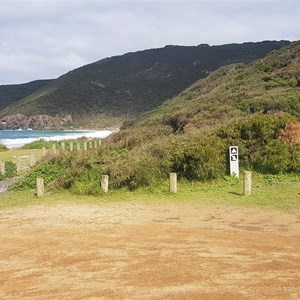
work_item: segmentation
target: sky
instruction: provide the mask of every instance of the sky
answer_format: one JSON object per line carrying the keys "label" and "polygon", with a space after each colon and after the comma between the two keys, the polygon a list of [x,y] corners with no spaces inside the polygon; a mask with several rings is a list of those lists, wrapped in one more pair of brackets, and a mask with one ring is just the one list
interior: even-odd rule
{"label": "sky", "polygon": [[180,45],[193,46],[204,43],[215,45],[233,43],[254,42],[266,40],[288,40],[293,41],[300,40],[300,0],[268,0],[264,1],[258,0],[248,1],[244,0],[194,1],[162,1],[154,0],[150,1],[142,0],[137,1],[55,0],[38,0],[34,1],[22,0],[0,0],[0,85],[25,83],[34,80],[56,78],[78,67],[109,57],[151,48],[159,48],[168,45]]}

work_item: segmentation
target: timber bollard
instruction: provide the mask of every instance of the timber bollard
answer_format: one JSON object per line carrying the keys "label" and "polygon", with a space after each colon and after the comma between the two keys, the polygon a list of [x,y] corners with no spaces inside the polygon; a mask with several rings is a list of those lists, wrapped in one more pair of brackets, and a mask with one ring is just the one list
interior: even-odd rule
{"label": "timber bollard", "polygon": [[101,145],[101,139],[99,139],[98,144],[99,148]]}
{"label": "timber bollard", "polygon": [[82,150],[81,149],[79,141],[76,145],[77,149],[76,147],[77,151],[78,151]]}
{"label": "timber bollard", "polygon": [[0,161],[0,175],[3,174],[1,175],[5,175],[5,161],[1,160]]}
{"label": "timber bollard", "polygon": [[65,150],[65,142],[61,142],[61,152],[64,152]]}
{"label": "timber bollard", "polygon": [[91,140],[89,143],[89,148],[92,149],[93,149],[93,144]]}
{"label": "timber bollard", "polygon": [[98,143],[96,139],[94,142],[94,147],[95,149],[98,148]]}
{"label": "timber bollard", "polygon": [[74,148],[73,142],[70,142],[69,147],[70,152],[73,152]]}
{"label": "timber bollard", "polygon": [[29,162],[29,166],[32,167],[36,164],[35,153],[33,152],[30,153]]}
{"label": "timber bollard", "polygon": [[175,193],[177,192],[177,173],[170,173],[170,192]]}
{"label": "timber bollard", "polygon": [[251,195],[252,183],[252,172],[250,171],[244,171],[244,180],[243,189],[243,193],[245,196],[249,196]]}
{"label": "timber bollard", "polygon": [[83,150],[86,151],[87,151],[87,142],[84,142],[83,145]]}
{"label": "timber bollard", "polygon": [[37,193],[37,197],[43,197],[44,195],[44,179],[42,178],[36,178],[36,185]]}
{"label": "timber bollard", "polygon": [[52,144],[52,154],[55,155],[57,154],[56,144]]}
{"label": "timber bollard", "polygon": [[101,187],[106,194],[108,192],[108,188],[109,176],[107,175],[103,175],[101,181]]}
{"label": "timber bollard", "polygon": [[42,157],[46,156],[46,147],[42,147]]}
{"label": "timber bollard", "polygon": [[17,175],[18,173],[19,175],[22,170],[22,160],[21,156],[17,156],[16,161],[16,167]]}

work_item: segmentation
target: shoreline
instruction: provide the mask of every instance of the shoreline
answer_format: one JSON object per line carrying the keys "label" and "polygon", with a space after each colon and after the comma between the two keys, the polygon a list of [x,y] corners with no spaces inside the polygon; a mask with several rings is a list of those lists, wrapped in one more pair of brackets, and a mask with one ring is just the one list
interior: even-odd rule
{"label": "shoreline", "polygon": [[5,133],[1,137],[1,130],[0,133],[0,144],[4,145],[10,149],[19,148],[25,145],[39,140],[52,141],[72,140],[76,140],[82,138],[92,139],[96,138],[103,139],[107,137],[111,134],[119,131],[119,128],[114,128],[108,129],[109,128],[101,130],[82,129],[64,130],[15,130],[6,130]]}

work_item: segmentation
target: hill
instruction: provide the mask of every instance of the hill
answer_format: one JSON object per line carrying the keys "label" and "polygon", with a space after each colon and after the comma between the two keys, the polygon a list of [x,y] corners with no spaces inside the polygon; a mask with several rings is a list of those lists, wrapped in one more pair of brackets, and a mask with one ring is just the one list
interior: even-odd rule
{"label": "hill", "polygon": [[52,81],[50,80],[38,80],[23,84],[5,85],[0,85],[0,110],[1,110],[15,102],[19,100],[28,96],[37,90],[43,87]]}
{"label": "hill", "polygon": [[260,59],[248,64],[234,64],[223,67],[210,74],[207,78],[198,81],[179,95],[141,118],[135,122],[135,126],[143,125],[166,124],[171,126],[176,131],[189,131],[195,129],[207,130],[207,128],[226,123],[234,119],[239,119],[252,114],[262,113],[263,114],[271,114],[279,112],[285,112],[300,117],[300,42],[295,42],[288,46],[272,52],[264,58]]}
{"label": "hill", "polygon": [[[95,149],[88,153],[70,152],[68,156],[55,157],[44,165],[39,166],[22,181],[16,184],[15,188],[33,187],[38,174],[46,174],[50,181],[57,178],[52,187],[69,189],[76,194],[96,194],[101,195],[102,191],[99,184],[102,174],[109,175],[111,189],[125,188],[132,189],[145,188],[157,191],[162,187],[166,190],[167,178],[170,172],[177,172],[178,178],[193,181],[205,181],[223,177],[228,174],[229,160],[228,147],[234,145],[239,146],[239,161],[241,170],[250,170],[266,174],[264,179],[267,184],[280,183],[283,173],[300,174],[300,41],[271,53],[264,58],[248,64],[235,64],[218,69],[183,92],[128,128],[111,135],[102,144],[100,149]],[[224,177],[230,183],[236,182],[236,178]],[[300,180],[298,176],[292,180]],[[61,175],[56,175],[59,169]]]}
{"label": "hill", "polygon": [[44,114],[52,116],[59,115],[71,115],[75,126],[91,127],[120,126],[125,120],[129,120],[155,108],[182,91],[200,78],[204,78],[211,72],[225,65],[242,62],[249,62],[264,56],[269,52],[288,44],[288,41],[266,41],[257,43],[233,44],[218,46],[201,45],[192,47],[174,46],[167,46],[163,48],[146,50],[105,59],[79,68],[64,75],[26,97],[6,108],[0,112],[0,117],[21,113],[28,116]]}

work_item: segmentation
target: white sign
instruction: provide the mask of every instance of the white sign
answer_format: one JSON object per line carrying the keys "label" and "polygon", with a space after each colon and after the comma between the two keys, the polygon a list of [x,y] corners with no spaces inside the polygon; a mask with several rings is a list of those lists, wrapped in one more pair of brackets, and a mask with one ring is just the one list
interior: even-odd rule
{"label": "white sign", "polygon": [[238,146],[231,146],[230,148],[229,146],[229,150],[230,166],[230,175],[232,176],[234,173],[236,177],[239,177],[239,165],[238,150]]}

